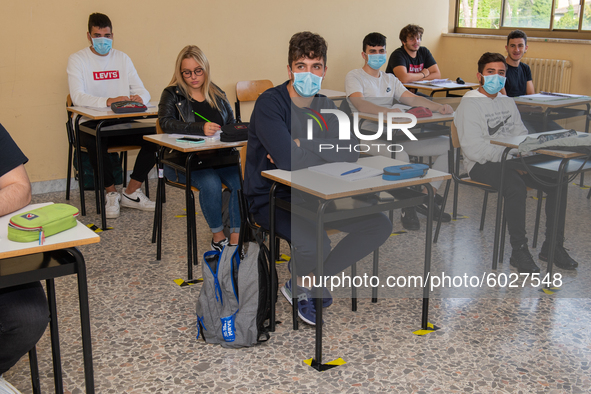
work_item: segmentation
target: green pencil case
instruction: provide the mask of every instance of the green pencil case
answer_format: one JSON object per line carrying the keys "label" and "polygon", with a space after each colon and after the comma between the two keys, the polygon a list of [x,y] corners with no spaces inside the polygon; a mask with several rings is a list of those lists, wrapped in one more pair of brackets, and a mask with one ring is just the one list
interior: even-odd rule
{"label": "green pencil case", "polygon": [[10,220],[8,226],[8,239],[12,241],[21,242],[30,242],[39,240],[39,244],[43,244],[45,238],[74,227],[78,224],[76,218],[79,213],[77,208],[67,204],[52,204],[13,216]]}

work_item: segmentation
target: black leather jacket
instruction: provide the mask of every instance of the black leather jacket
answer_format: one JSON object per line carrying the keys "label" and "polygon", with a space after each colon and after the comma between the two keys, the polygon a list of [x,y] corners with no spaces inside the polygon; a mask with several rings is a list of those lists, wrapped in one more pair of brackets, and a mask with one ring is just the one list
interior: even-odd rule
{"label": "black leather jacket", "polygon": [[[191,135],[204,135],[203,127],[206,122],[201,121],[197,122],[188,99],[177,86],[168,86],[162,93],[158,108],[158,117],[161,128],[166,133]],[[218,99],[217,103],[220,108],[220,113],[224,123],[220,126],[236,122],[233,113],[232,109],[228,101],[223,99]]]}

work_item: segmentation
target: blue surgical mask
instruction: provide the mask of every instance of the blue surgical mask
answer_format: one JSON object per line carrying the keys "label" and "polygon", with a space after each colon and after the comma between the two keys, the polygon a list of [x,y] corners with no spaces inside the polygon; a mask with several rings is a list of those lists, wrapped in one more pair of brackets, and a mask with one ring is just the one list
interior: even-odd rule
{"label": "blue surgical mask", "polygon": [[294,77],[293,86],[296,91],[300,96],[305,97],[311,97],[317,94],[321,87],[322,78],[310,72],[302,72],[298,73],[293,73]]}
{"label": "blue surgical mask", "polygon": [[386,62],[386,54],[369,54],[367,55],[368,59],[368,64],[371,68],[375,70],[379,70],[381,66],[385,64]]}
{"label": "blue surgical mask", "polygon": [[106,55],[112,48],[112,39],[111,39],[104,37],[100,37],[96,38],[92,38],[93,47],[98,54],[102,55]]}
{"label": "blue surgical mask", "polygon": [[483,87],[486,92],[492,95],[497,93],[504,87],[506,79],[505,77],[498,74],[494,74],[492,75],[483,75],[484,81]]}

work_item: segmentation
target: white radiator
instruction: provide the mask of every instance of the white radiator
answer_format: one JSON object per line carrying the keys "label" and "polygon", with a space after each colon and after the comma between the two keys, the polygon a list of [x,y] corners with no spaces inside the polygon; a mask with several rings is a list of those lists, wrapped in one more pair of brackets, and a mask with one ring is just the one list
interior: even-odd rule
{"label": "white radiator", "polygon": [[531,58],[524,58],[520,61],[530,66],[532,73],[532,78],[536,93],[542,91],[551,92],[570,93],[570,84],[572,63],[566,60]]}

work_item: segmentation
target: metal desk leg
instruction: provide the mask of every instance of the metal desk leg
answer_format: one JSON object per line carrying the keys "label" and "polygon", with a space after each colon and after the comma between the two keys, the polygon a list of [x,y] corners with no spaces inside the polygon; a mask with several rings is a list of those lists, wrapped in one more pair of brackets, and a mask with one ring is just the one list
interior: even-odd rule
{"label": "metal desk leg", "polygon": [[185,175],[186,179],[185,184],[186,202],[187,224],[187,244],[188,274],[188,281],[193,280],[192,266],[198,264],[196,231],[195,212],[195,201],[191,185],[191,174],[192,160],[194,156],[194,153],[190,153],[186,158],[185,171]]}
{"label": "metal desk leg", "polygon": [[[374,249],[373,258],[373,275],[377,277],[378,276],[379,264],[379,246],[375,251]],[[378,299],[378,287],[376,286],[377,287],[372,287],[372,303],[377,303]]]}
{"label": "metal desk leg", "polygon": [[[275,181],[270,189],[269,195],[270,209],[269,230],[270,268],[269,266],[271,289],[271,298],[272,300],[270,310],[270,331],[274,333],[276,324],[276,306],[274,301],[273,303],[274,298],[277,293],[278,284],[276,280],[276,267],[277,253],[274,240],[276,236],[275,227],[275,223],[276,219],[275,215],[276,211],[276,192],[277,184]],[[297,283],[292,283],[292,293],[295,293],[297,288]],[[292,271],[295,272],[295,267],[292,265]]]}
{"label": "metal desk leg", "polygon": [[81,215],[84,216],[86,215],[85,205],[84,190],[84,185],[83,187],[84,182],[82,166],[81,148],[80,141],[80,135],[79,122],[82,115],[77,115],[75,122],[76,143],[76,147],[78,167],[78,173],[79,189],[81,204]]}
{"label": "metal desk leg", "polygon": [[[315,337],[316,341],[315,348],[315,356],[312,365],[316,369],[321,370],[322,364],[322,330],[323,322],[322,311],[323,313],[322,303],[323,299],[322,295],[323,291],[321,285],[318,287],[314,287],[313,289],[316,306],[316,316]],[[319,280],[322,285],[324,258],[323,250],[324,234],[324,215],[326,208],[330,202],[330,201],[323,201],[318,208],[317,221],[317,265],[315,275]]]}
{"label": "metal desk leg", "polygon": [[106,214],[105,209],[105,197],[104,172],[104,165],[102,155],[101,128],[104,122],[105,121],[99,121],[96,127],[96,146],[97,150],[98,172],[98,186],[99,200],[100,204],[99,205],[101,216],[102,229],[105,231],[107,230]]}
{"label": "metal desk leg", "polygon": [[32,388],[33,394],[41,394],[40,383],[37,354],[35,345],[29,352],[29,360],[31,375]]}
{"label": "metal desk leg", "polygon": [[55,292],[54,279],[46,279],[46,286],[48,302],[50,314],[50,333],[52,348],[52,356],[54,375],[55,390],[56,394],[63,394],[63,388],[62,373],[60,351],[59,337],[56,302]]}
{"label": "metal desk leg", "polygon": [[501,179],[497,199],[497,208],[495,226],[495,234],[493,248],[493,256],[492,269],[495,270],[497,269],[497,264],[499,252],[499,244],[501,227],[503,198],[503,186],[505,173],[506,163],[506,159],[509,152],[512,148],[505,148],[501,160],[502,165],[501,170]]}
{"label": "metal desk leg", "polygon": [[86,270],[84,258],[79,250],[75,248],[67,249],[76,259],[80,313],[83,351],[86,392],[88,394],[94,394],[95,390],[94,386],[93,367],[91,333],[90,318],[88,294]]}
{"label": "metal desk leg", "polygon": [[562,196],[562,188],[560,184],[563,180],[565,169],[570,159],[566,158],[561,161],[558,171],[556,203],[554,209],[554,222],[552,230],[552,235],[550,239],[550,243],[547,266],[547,274],[550,281],[552,281],[553,265],[555,254],[557,238],[558,225],[561,201],[561,198],[565,198],[568,196]]}
{"label": "metal desk leg", "polygon": [[[425,250],[424,277],[424,281],[426,281],[430,275],[432,239],[432,222],[433,214],[434,194],[432,186],[429,184],[425,184],[428,194],[428,210],[426,231]],[[429,287],[426,283],[423,290],[422,318],[421,325],[422,329],[429,329],[428,324],[429,294]]]}

